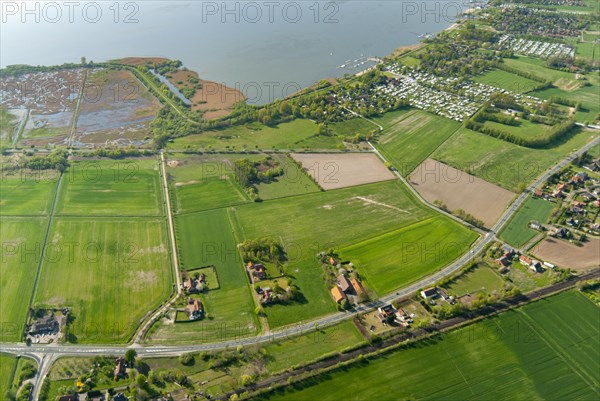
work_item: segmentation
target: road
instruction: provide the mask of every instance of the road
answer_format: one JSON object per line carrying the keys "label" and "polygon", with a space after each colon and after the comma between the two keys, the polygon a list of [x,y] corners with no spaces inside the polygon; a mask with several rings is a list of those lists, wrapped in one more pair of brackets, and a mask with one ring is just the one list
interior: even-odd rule
{"label": "road", "polygon": [[[1,352],[32,357],[41,364],[34,386],[33,399],[37,401],[37,395],[41,384],[48,371],[52,361],[61,356],[123,355],[128,349],[134,348],[140,356],[158,355],[165,356],[177,355],[187,352],[210,351],[234,347],[241,345],[263,344],[313,331],[317,327],[323,327],[335,324],[351,318],[357,314],[371,311],[398,298],[409,296],[421,288],[432,286],[440,280],[451,275],[468,263],[490,243],[495,240],[495,236],[519,208],[527,198],[529,193],[537,188],[552,175],[564,167],[579,155],[600,144],[599,136],[585,146],[570,155],[540,176],[513,202],[494,226],[490,232],[480,238],[466,254],[441,270],[409,286],[389,294],[369,303],[360,306],[351,312],[339,312],[325,316],[315,320],[309,321],[252,337],[242,338],[210,343],[179,346],[152,346],[144,347],[136,343],[130,346],[64,345],[34,345],[28,346],[22,343],[7,343],[0,345]],[[160,155],[163,168],[163,185],[167,185],[164,164],[164,156]],[[401,177],[411,190],[417,192]],[[418,199],[423,199],[417,193]],[[376,149],[374,151],[382,157]]]}

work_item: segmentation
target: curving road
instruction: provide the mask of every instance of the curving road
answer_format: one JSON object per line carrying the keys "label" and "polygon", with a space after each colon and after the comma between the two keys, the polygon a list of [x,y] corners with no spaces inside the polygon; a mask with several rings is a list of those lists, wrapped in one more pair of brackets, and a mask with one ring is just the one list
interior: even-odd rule
{"label": "curving road", "polygon": [[[490,243],[495,240],[495,236],[519,208],[527,198],[529,193],[537,188],[553,174],[564,167],[579,155],[600,144],[600,137],[597,137],[580,149],[577,150],[540,176],[510,205],[502,216],[489,232],[481,237],[472,247],[469,252],[441,270],[407,287],[360,306],[351,312],[340,312],[328,315],[315,320],[309,321],[252,337],[233,339],[218,342],[194,345],[172,346],[152,346],[144,347],[138,344],[127,346],[67,345],[34,345],[28,346],[22,343],[0,344],[0,352],[29,356],[35,359],[40,365],[32,394],[32,399],[37,400],[40,386],[49,369],[52,361],[61,356],[123,355],[127,349],[134,348],[141,356],[159,355],[163,356],[176,355],[187,352],[198,351],[218,350],[243,345],[266,343],[313,331],[317,327],[328,326],[351,318],[355,315],[373,310],[377,307],[401,297],[409,296],[421,288],[431,286],[440,280],[451,275],[468,263]],[[422,198],[407,181],[396,172],[400,178],[423,203]],[[385,160],[375,148],[375,153]]]}

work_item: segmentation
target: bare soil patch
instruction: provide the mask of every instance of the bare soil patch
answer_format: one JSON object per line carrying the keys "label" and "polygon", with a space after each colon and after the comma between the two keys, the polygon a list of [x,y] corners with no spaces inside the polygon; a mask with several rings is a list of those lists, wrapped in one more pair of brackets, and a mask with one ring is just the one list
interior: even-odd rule
{"label": "bare soil patch", "polygon": [[591,238],[580,247],[562,240],[547,238],[531,250],[536,256],[545,261],[548,261],[560,267],[564,267],[579,271],[583,271],[600,266],[600,239],[595,238]]}
{"label": "bare soil patch", "polygon": [[314,178],[317,183],[325,190],[335,189],[377,182],[390,180],[395,178],[394,174],[387,168],[375,154],[369,153],[347,153],[345,154],[294,154],[290,155],[297,161],[300,162],[305,171]]}
{"label": "bare soil patch", "polygon": [[474,176],[432,159],[426,159],[410,176],[410,182],[421,195],[428,201],[432,203],[438,200],[445,204],[449,210],[461,209],[483,221],[485,226],[489,228],[496,222],[515,195],[514,193]]}
{"label": "bare soil patch", "polygon": [[226,85],[210,81],[199,79],[197,72],[186,70],[179,70],[175,72],[166,74],[167,79],[180,90],[185,88],[194,89],[196,84],[196,80],[202,85],[202,89],[197,89],[193,97],[189,100],[192,102],[191,111],[202,110],[204,119],[214,119],[226,116],[232,111],[234,105],[239,102],[245,100],[244,94],[240,91],[226,86]]}

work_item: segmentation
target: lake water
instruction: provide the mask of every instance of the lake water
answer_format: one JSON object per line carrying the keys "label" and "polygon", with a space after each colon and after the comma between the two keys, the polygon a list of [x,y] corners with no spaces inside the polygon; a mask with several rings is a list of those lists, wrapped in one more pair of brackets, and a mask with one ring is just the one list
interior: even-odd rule
{"label": "lake water", "polygon": [[0,41],[0,65],[20,64],[47,65],[79,61],[82,55],[89,60],[99,61],[128,56],[159,56],[182,60],[185,66],[198,72],[201,78],[221,82],[240,89],[254,102],[262,104],[328,77],[338,77],[361,70],[372,64],[365,58],[386,56],[397,47],[417,43],[421,34],[441,31],[452,24],[457,14],[470,8],[467,1],[440,0],[434,1],[399,1],[353,1],[321,2],[311,1],[175,2],[171,1],[103,2],[75,2],[74,6],[66,2],[32,2],[25,7],[22,2],[3,1]]}

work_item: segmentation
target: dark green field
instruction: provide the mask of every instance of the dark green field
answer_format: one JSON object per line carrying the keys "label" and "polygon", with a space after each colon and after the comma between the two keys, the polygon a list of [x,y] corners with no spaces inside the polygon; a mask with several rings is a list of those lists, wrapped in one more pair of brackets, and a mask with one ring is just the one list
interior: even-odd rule
{"label": "dark green field", "polygon": [[367,285],[375,290],[379,295],[383,295],[396,289],[403,287],[420,278],[428,275],[451,262],[467,252],[477,235],[461,225],[443,216],[437,216],[341,249],[344,260],[349,260],[355,264],[360,275],[366,279]]}
{"label": "dark green field", "polygon": [[538,198],[529,198],[512,218],[500,234],[500,238],[513,246],[520,248],[540,233],[528,227],[530,220],[536,220],[543,224],[546,223],[552,210],[557,204]]}
{"label": "dark green field", "polygon": [[567,292],[443,335],[407,346],[378,358],[370,360],[291,386],[269,397],[260,398],[272,400],[397,400],[401,399],[452,400],[594,400],[600,398],[600,349],[597,345],[600,340],[600,309],[580,293]]}
{"label": "dark green field", "polygon": [[415,111],[384,131],[378,139],[378,147],[398,171],[406,177],[460,127],[460,123],[422,111]]}

